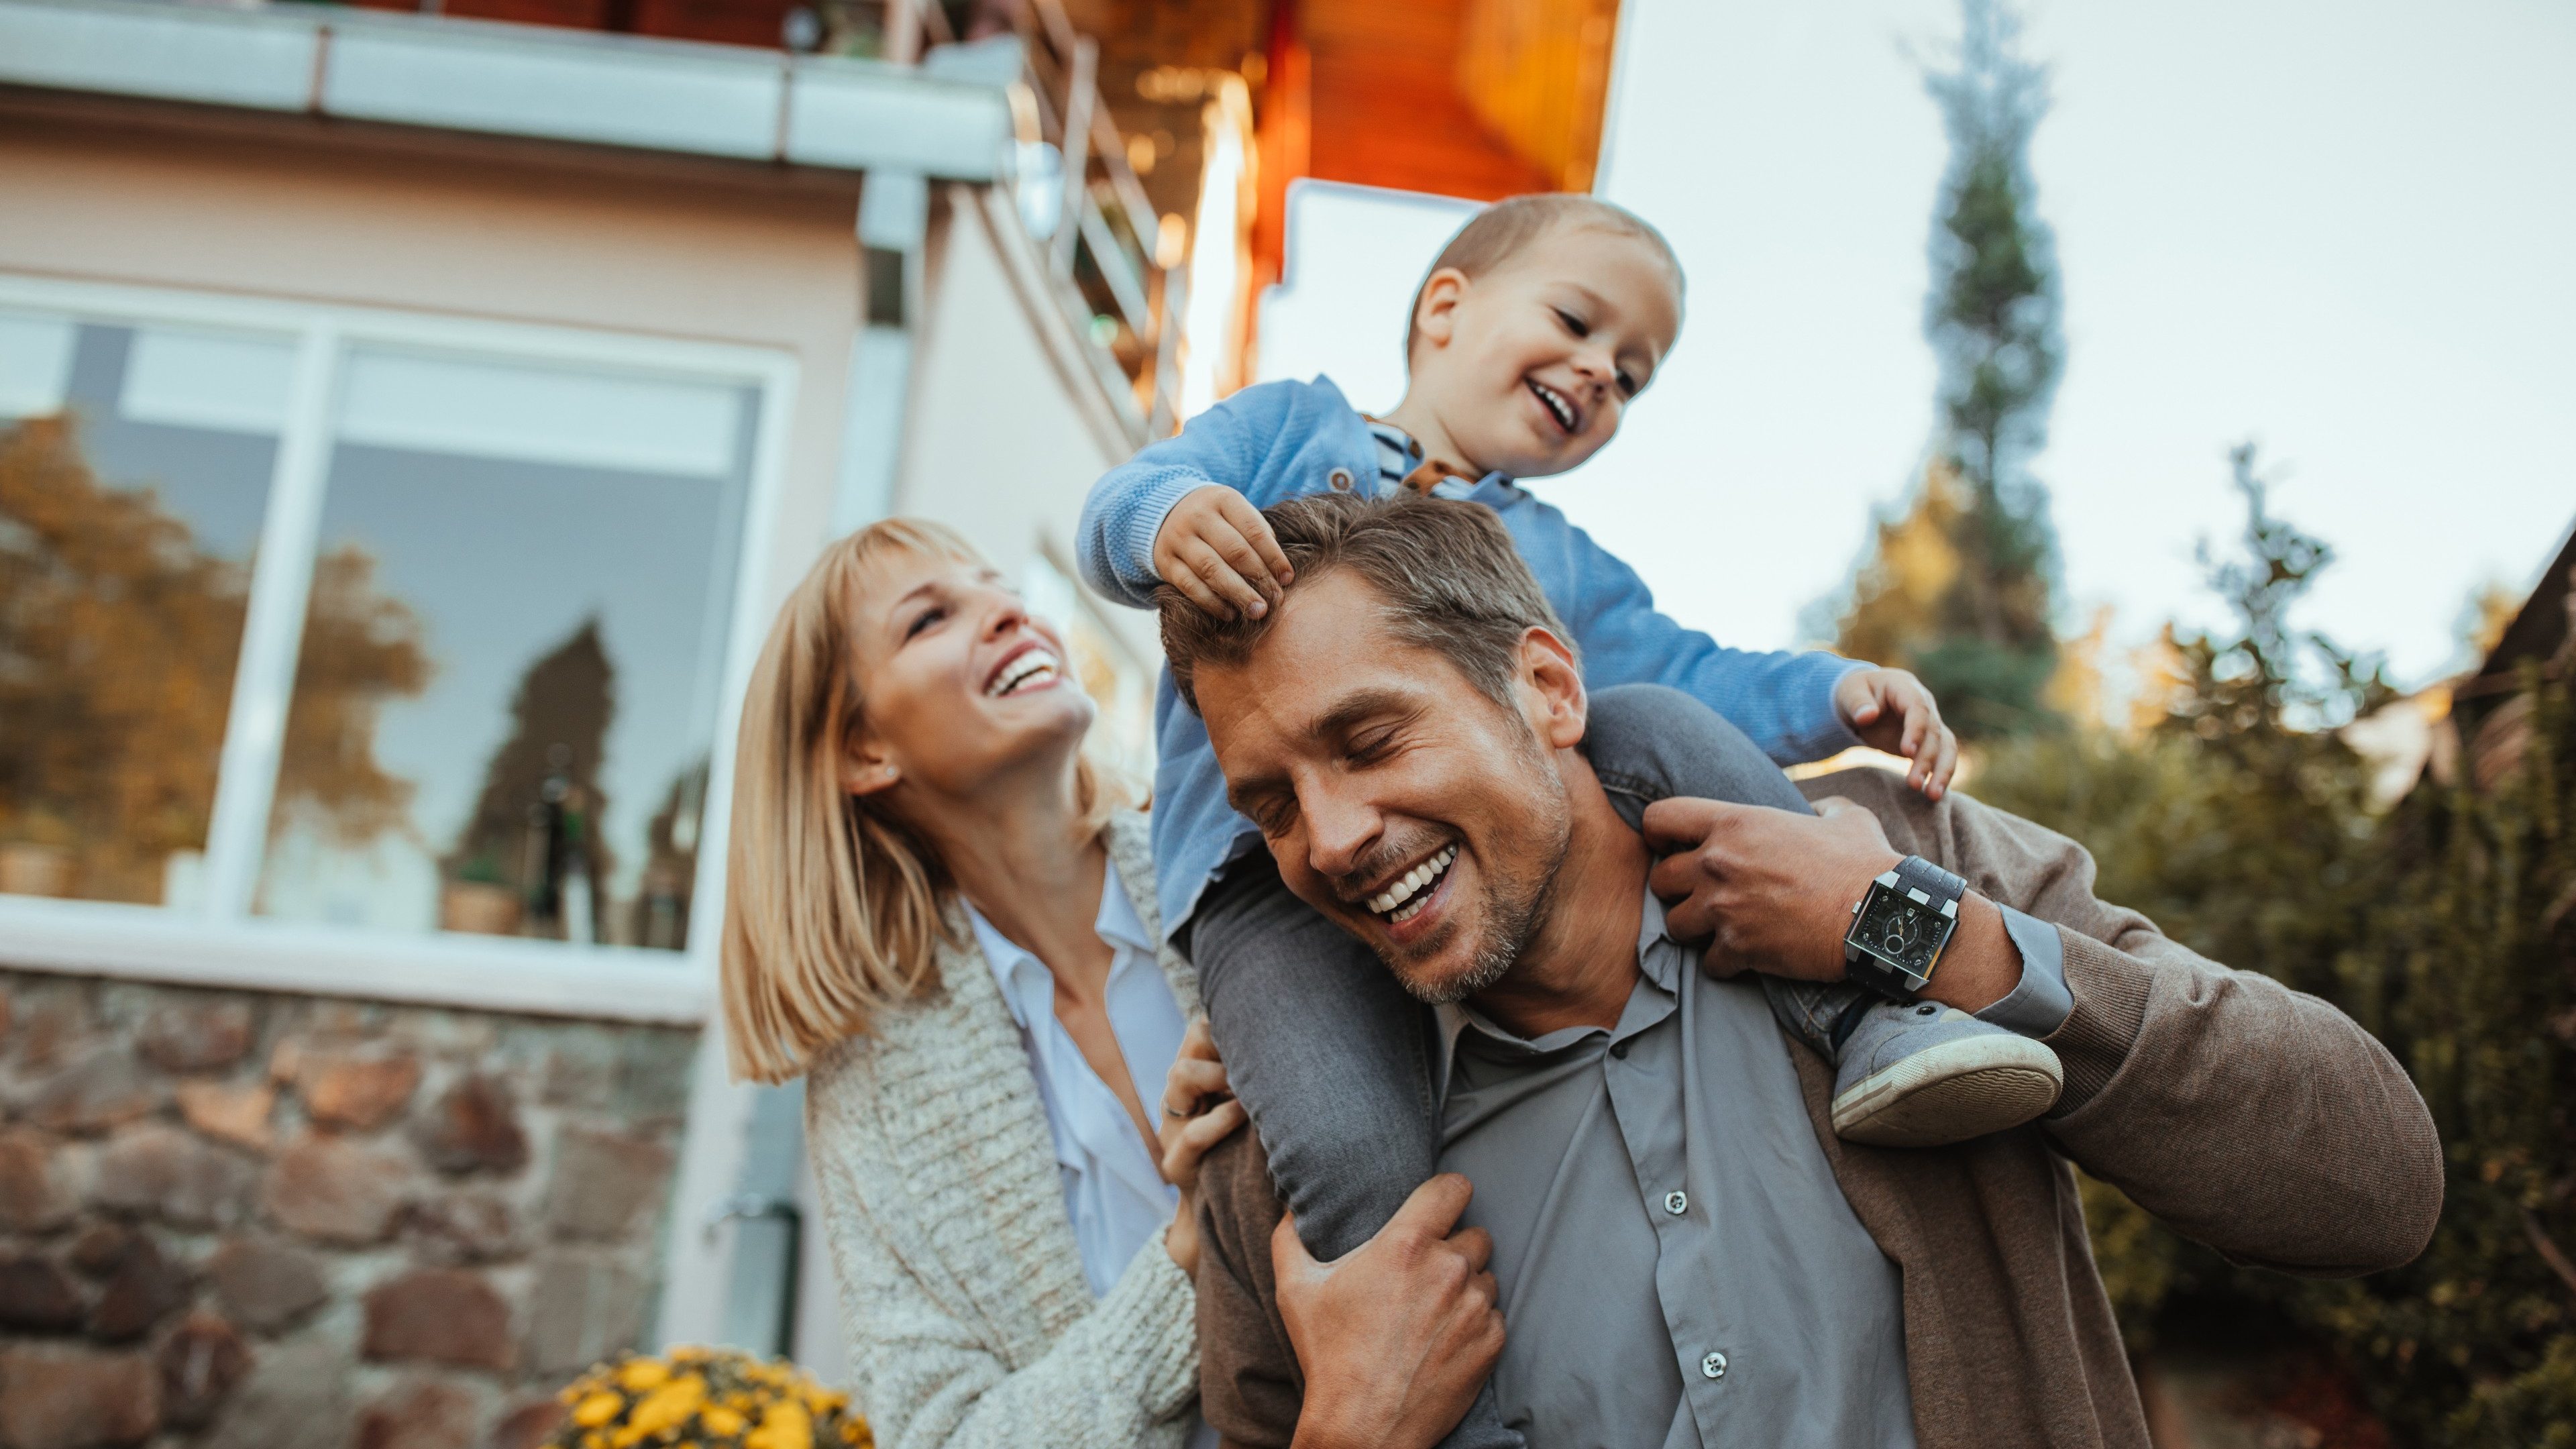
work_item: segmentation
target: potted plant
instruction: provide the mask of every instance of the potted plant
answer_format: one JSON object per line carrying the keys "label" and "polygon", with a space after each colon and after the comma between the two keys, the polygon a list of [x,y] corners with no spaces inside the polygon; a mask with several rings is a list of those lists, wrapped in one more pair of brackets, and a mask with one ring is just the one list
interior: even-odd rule
{"label": "potted plant", "polygon": [[518,893],[509,886],[496,856],[488,851],[475,855],[456,868],[453,878],[442,886],[440,902],[441,929],[459,932],[504,936],[517,934],[522,911]]}

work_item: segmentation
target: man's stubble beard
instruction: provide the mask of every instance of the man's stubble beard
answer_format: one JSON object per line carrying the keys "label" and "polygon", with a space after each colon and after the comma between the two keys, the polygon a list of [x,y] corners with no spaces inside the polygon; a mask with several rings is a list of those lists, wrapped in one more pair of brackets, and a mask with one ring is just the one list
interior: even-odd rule
{"label": "man's stubble beard", "polygon": [[1552,805],[1543,867],[1534,871],[1517,895],[1504,895],[1510,884],[1487,870],[1484,891],[1486,926],[1465,970],[1441,980],[1423,979],[1407,962],[1382,949],[1381,958],[1406,992],[1427,1005],[1454,1004],[1500,983],[1518,965],[1527,946],[1546,927],[1554,903],[1552,886],[1571,845],[1571,813],[1563,780],[1547,768],[1547,760],[1534,733],[1524,732],[1522,761],[1536,793],[1544,795]]}

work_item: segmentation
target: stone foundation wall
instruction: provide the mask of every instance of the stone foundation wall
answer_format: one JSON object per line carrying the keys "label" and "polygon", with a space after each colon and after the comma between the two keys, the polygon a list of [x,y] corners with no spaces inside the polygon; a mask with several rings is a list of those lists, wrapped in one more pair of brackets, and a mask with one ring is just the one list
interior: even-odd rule
{"label": "stone foundation wall", "polygon": [[533,1444],[554,1425],[553,1389],[598,1358],[638,1343],[648,1328],[697,1035],[690,1030],[120,982],[0,969],[0,1447],[38,1449],[137,1444],[242,1449],[502,1449]]}

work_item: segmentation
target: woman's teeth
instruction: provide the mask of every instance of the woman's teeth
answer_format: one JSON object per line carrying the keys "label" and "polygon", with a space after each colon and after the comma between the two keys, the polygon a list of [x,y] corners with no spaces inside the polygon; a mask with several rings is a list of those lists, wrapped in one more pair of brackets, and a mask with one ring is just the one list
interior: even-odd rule
{"label": "woman's teeth", "polygon": [[985,690],[989,697],[1007,696],[1027,683],[1051,681],[1058,672],[1057,660],[1040,650],[1032,650],[1010,664]]}
{"label": "woman's teeth", "polygon": [[1535,379],[1530,379],[1527,385],[1548,409],[1562,429],[1569,433],[1575,431],[1577,423],[1575,411],[1571,402],[1560,393]]}
{"label": "woman's teeth", "polygon": [[1392,923],[1399,923],[1418,913],[1428,902],[1428,888],[1438,881],[1456,858],[1458,847],[1453,844],[1416,867],[1365,903],[1371,912],[1387,918]]}

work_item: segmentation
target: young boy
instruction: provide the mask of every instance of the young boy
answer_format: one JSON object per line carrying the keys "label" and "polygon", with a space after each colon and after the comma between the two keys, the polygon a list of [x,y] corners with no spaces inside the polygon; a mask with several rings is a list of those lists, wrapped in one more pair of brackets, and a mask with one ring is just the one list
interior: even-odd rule
{"label": "young boy", "polygon": [[[1816,759],[1859,741],[1909,757],[1909,783],[1935,799],[1948,787],[1957,748],[1930,695],[1912,675],[1820,654],[1733,651],[1660,615],[1636,574],[1511,480],[1567,472],[1607,443],[1676,340],[1683,280],[1669,245],[1640,218],[1586,196],[1515,197],[1478,213],[1447,245],[1417,294],[1407,341],[1410,382],[1404,400],[1382,420],[1353,411],[1329,381],[1269,383],[1242,391],[1099,480],[1085,504],[1078,549],[1085,577],[1107,597],[1145,608],[1168,586],[1210,612],[1263,614],[1291,575],[1258,508],[1311,491],[1410,488],[1494,507],[1576,639],[1594,695],[1588,752],[1627,810],[1656,795],[1689,794],[1804,810],[1804,801],[1743,739],[1780,764]],[[1157,703],[1159,758],[1152,826],[1164,927],[1197,964],[1213,1029],[1311,1253],[1327,1261],[1366,1240],[1433,1170],[1440,1141],[1417,1020],[1368,951],[1286,893],[1252,824],[1233,812],[1204,729],[1165,678]],[[2028,1121],[2054,1102],[2061,1071],[2041,1043],[1952,1010],[1927,1014],[1844,987],[1765,980],[1776,1016],[1837,1066],[1834,1126],[1846,1139],[1889,1146],[1951,1143]],[[1451,1444],[1517,1442],[1479,1409]],[[1719,720],[1664,691],[1611,686],[1670,685],[1717,712]]]}

